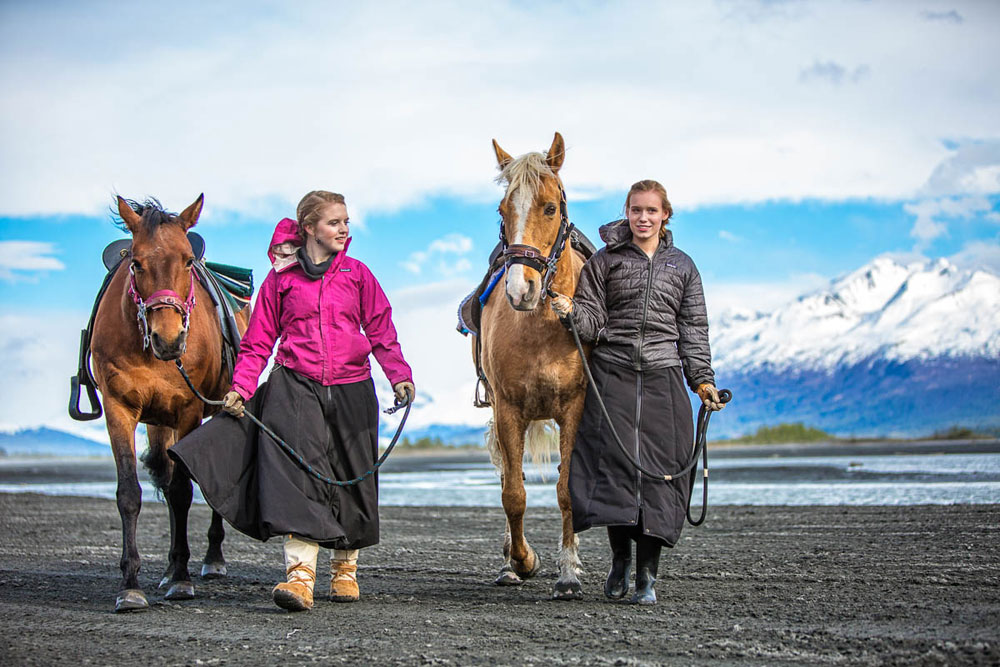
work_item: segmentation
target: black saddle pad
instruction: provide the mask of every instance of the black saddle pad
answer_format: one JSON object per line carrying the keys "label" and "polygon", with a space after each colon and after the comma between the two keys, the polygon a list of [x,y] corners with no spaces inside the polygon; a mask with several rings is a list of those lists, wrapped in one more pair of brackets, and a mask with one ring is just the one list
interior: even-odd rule
{"label": "black saddle pad", "polygon": [[[131,239],[120,239],[109,244],[104,250],[102,254],[102,260],[108,271],[112,271],[130,252],[132,241]],[[196,260],[202,260],[205,250],[205,241],[197,232],[188,232],[187,236],[192,248]]]}

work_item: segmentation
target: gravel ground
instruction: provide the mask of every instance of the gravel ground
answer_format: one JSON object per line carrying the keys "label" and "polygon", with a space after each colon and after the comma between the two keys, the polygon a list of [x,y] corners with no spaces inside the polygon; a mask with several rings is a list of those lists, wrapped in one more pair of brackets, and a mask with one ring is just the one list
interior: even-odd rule
{"label": "gravel ground", "polygon": [[[363,663],[386,664],[1000,664],[1000,505],[877,507],[720,507],[711,509],[705,526],[686,529],[677,549],[665,552],[658,584],[659,605],[641,608],[605,600],[600,592],[609,557],[603,530],[580,535],[586,599],[575,603],[548,600],[554,581],[559,512],[553,509],[528,510],[527,534],[546,564],[540,575],[517,589],[491,585],[501,563],[502,511],[488,508],[383,508],[382,544],[362,552],[359,575],[363,598],[355,604],[334,604],[323,599],[329,576],[320,575],[316,608],[309,613],[289,614],[272,605],[269,591],[282,572],[279,542],[260,544],[230,531],[225,544],[230,576],[223,580],[196,581],[197,597],[188,602],[167,603],[155,587],[165,563],[169,534],[165,505],[146,503],[139,520],[139,545],[145,561],[140,578],[152,606],[146,612],[118,615],[111,612],[119,580],[120,522],[113,500],[0,493],[0,665],[137,664],[141,665]],[[209,512],[205,505],[192,508],[192,549],[198,556],[205,549]]]}

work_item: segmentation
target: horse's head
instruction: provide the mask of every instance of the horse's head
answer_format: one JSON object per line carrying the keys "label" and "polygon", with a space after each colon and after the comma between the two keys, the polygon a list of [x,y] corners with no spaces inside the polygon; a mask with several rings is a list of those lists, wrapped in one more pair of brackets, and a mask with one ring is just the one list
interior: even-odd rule
{"label": "horse's head", "polygon": [[564,210],[562,184],[557,174],[563,163],[565,150],[563,138],[556,132],[551,146],[546,154],[534,152],[513,158],[501,148],[494,139],[493,144],[501,174],[497,181],[506,184],[507,189],[499,208],[503,235],[508,263],[506,275],[506,295],[513,308],[523,311],[533,310],[541,300],[545,279],[544,259],[553,256]]}
{"label": "horse's head", "polygon": [[129,293],[139,312],[140,329],[144,337],[144,347],[148,344],[157,358],[166,361],[177,359],[185,352],[190,312],[194,304],[194,279],[193,268],[195,257],[186,232],[197,223],[203,204],[203,195],[201,195],[179,215],[170,214],[163,210],[155,200],[136,206],[118,196],[118,213],[133,237],[131,252]]}

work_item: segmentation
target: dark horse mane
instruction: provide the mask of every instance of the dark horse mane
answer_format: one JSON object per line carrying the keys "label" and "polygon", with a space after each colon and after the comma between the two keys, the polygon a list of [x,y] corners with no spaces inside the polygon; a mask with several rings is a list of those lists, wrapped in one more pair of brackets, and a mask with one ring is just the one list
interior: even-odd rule
{"label": "dark horse mane", "polygon": [[[168,224],[176,221],[178,215],[164,209],[162,205],[156,198],[151,197],[141,202],[129,199],[124,200],[135,213],[140,216],[145,231],[152,233],[162,224]],[[130,232],[118,212],[112,209],[112,220],[116,227],[125,232]]]}

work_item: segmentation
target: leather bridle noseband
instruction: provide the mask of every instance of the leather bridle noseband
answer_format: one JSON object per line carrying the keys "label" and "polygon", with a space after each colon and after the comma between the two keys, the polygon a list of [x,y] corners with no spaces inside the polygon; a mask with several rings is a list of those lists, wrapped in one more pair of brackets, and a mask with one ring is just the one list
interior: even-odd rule
{"label": "leather bridle noseband", "polygon": [[134,267],[130,262],[129,271],[130,275],[128,293],[137,308],[138,329],[143,341],[143,350],[147,349],[151,343],[151,334],[147,318],[147,313],[163,308],[172,308],[181,314],[183,323],[182,334],[188,331],[190,315],[196,303],[195,292],[195,272],[192,268],[189,294],[186,300],[172,290],[158,290],[144,300],[139,293],[136,283]]}
{"label": "leather bridle noseband", "polygon": [[568,218],[566,193],[560,181],[559,185],[560,199],[560,212],[561,216],[559,229],[550,255],[546,256],[541,250],[534,246],[523,244],[509,244],[505,234],[504,221],[501,220],[499,236],[502,245],[505,273],[513,264],[521,264],[536,270],[542,277],[540,296],[542,303],[546,299],[550,285],[555,276],[557,264],[574,227]]}

